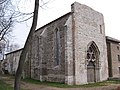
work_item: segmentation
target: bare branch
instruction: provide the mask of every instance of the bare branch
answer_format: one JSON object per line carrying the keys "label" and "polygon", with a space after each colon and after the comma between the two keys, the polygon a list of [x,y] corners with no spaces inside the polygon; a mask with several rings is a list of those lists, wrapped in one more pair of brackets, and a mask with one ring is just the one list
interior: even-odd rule
{"label": "bare branch", "polygon": [[42,0],[41,1],[42,5],[39,6],[43,9],[45,8],[43,6],[47,5],[51,0],[50,0],[46,2],[45,2]]}
{"label": "bare branch", "polygon": [[8,31],[12,24],[12,21],[10,21],[9,24],[4,27],[0,33],[0,42],[3,38],[4,40],[4,36],[8,33],[6,32],[10,32]]}
{"label": "bare branch", "polygon": [[30,16],[30,17],[26,19],[21,21],[16,21],[19,23],[24,22],[32,18],[34,16]]}
{"label": "bare branch", "polygon": [[24,13],[17,11],[16,11],[14,16],[13,14],[13,18],[17,18],[23,16],[21,17],[31,15],[33,14],[33,12],[29,13]]}
{"label": "bare branch", "polygon": [[2,4],[6,2],[8,0],[0,0],[0,4]]}

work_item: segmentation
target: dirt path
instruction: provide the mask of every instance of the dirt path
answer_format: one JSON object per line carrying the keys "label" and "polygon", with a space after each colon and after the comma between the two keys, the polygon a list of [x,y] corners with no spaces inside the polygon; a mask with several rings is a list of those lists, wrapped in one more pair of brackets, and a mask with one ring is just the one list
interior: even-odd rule
{"label": "dirt path", "polygon": [[[21,82],[21,85],[23,89],[30,90],[116,90],[119,85],[120,87],[120,84],[111,84],[107,86],[94,87],[86,88],[61,88],[51,87],[44,85],[33,84],[24,82]],[[5,76],[0,76],[0,79],[4,80],[7,84],[9,84],[13,86],[14,80],[13,78]]]}

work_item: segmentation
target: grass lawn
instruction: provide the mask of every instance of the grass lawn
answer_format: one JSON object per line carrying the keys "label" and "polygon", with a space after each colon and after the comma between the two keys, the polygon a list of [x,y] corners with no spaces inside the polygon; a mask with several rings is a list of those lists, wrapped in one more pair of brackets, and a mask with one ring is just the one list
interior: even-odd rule
{"label": "grass lawn", "polygon": [[[109,80],[101,82],[94,83],[82,85],[67,85],[63,83],[49,82],[45,82],[47,81],[42,82],[38,80],[30,79],[22,79],[23,82],[34,84],[41,85],[49,86],[53,87],[64,88],[81,88],[79,87],[85,88],[94,87],[107,86],[111,84],[120,84],[120,80]],[[13,87],[12,87],[4,82],[4,80],[0,80],[0,90],[13,90]],[[11,77],[9,78],[13,78],[15,77]]]}
{"label": "grass lawn", "polygon": [[22,81],[34,84],[46,85],[49,86],[61,88],[77,88],[81,87],[85,88],[94,87],[102,86],[106,86],[110,84],[120,84],[120,80],[109,80],[101,82],[94,83],[82,85],[67,85],[63,83],[49,82],[41,82],[38,80],[29,79],[25,79]]}
{"label": "grass lawn", "polygon": [[0,90],[13,90],[13,88],[9,85],[0,80]]}

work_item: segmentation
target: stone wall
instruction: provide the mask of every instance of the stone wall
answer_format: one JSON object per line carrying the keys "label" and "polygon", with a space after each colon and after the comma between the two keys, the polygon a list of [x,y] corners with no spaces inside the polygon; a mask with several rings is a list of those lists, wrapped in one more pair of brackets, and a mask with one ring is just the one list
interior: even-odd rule
{"label": "stone wall", "polygon": [[[43,81],[60,82],[65,82],[65,24],[68,19],[70,15],[70,13],[67,14],[52,22],[51,22],[48,24],[42,27],[36,31],[33,37],[32,48],[31,67],[31,76],[34,80],[35,79]],[[58,30],[59,34],[59,63],[57,66],[56,57],[56,30]]]}
{"label": "stone wall", "polygon": [[107,57],[107,50],[106,46],[105,33],[104,22],[103,15],[100,13],[85,5],[80,4],[76,2],[72,5],[72,9],[73,15],[72,14],[73,24],[73,29],[74,35],[73,33],[74,45],[74,50],[75,56],[74,54],[73,60],[75,57],[75,84],[84,84],[88,83],[87,80],[86,58],[86,54],[88,45],[91,41],[94,41],[98,47],[99,51],[100,51],[99,62],[99,69],[100,77],[100,81],[105,80],[108,78],[108,74]]}
{"label": "stone wall", "polygon": [[73,35],[72,28],[73,30],[72,23],[72,15],[71,15],[65,25],[66,26],[65,37],[65,43],[66,41],[65,46],[65,83],[70,85],[74,84],[74,77],[75,79],[74,74],[74,68],[73,53]]}

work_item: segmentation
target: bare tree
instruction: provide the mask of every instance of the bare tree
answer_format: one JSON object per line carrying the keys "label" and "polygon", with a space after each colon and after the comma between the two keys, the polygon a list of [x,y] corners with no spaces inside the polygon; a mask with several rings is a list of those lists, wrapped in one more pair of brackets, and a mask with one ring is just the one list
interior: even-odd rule
{"label": "bare tree", "polygon": [[19,11],[18,5],[15,5],[11,2],[16,0],[0,0],[0,42],[4,42],[2,41],[8,42],[11,35],[12,29],[15,23],[18,23],[26,21],[31,18],[33,17],[33,13],[23,13]]}
{"label": "bare tree", "polygon": [[[4,40],[4,42],[7,38],[7,37],[11,31],[11,28],[13,24],[13,17],[14,13],[11,6],[12,6],[11,4],[11,0],[0,0],[0,41]],[[11,7],[11,10],[7,10],[10,8]]]}
{"label": "bare tree", "polygon": [[[15,23],[23,22],[31,18],[33,16],[32,14],[34,13],[23,13],[19,11],[18,5],[19,3],[16,5],[15,5],[11,2],[14,0],[0,0],[0,57],[2,58],[3,55],[4,57],[3,53],[4,55],[3,51],[8,50],[5,48],[10,48],[10,46],[8,46],[9,42],[9,38],[11,38],[12,34],[11,36],[12,29]],[[3,46],[4,43],[4,48]],[[21,19],[22,17],[22,21]]]}
{"label": "bare tree", "polygon": [[[5,50],[8,39],[10,36],[11,30],[12,32],[12,27],[14,22],[13,19],[14,11],[12,5],[11,0],[0,0],[0,58],[3,59],[4,58]],[[11,11],[10,9],[11,7]]]}
{"label": "bare tree", "polygon": [[18,68],[16,72],[15,78],[14,89],[15,90],[20,90],[20,82],[22,73],[25,60],[28,49],[29,44],[31,43],[31,39],[35,31],[37,24],[38,15],[39,5],[39,0],[35,0],[34,8],[33,17],[32,25],[27,39],[24,46],[23,50],[20,57]]}

